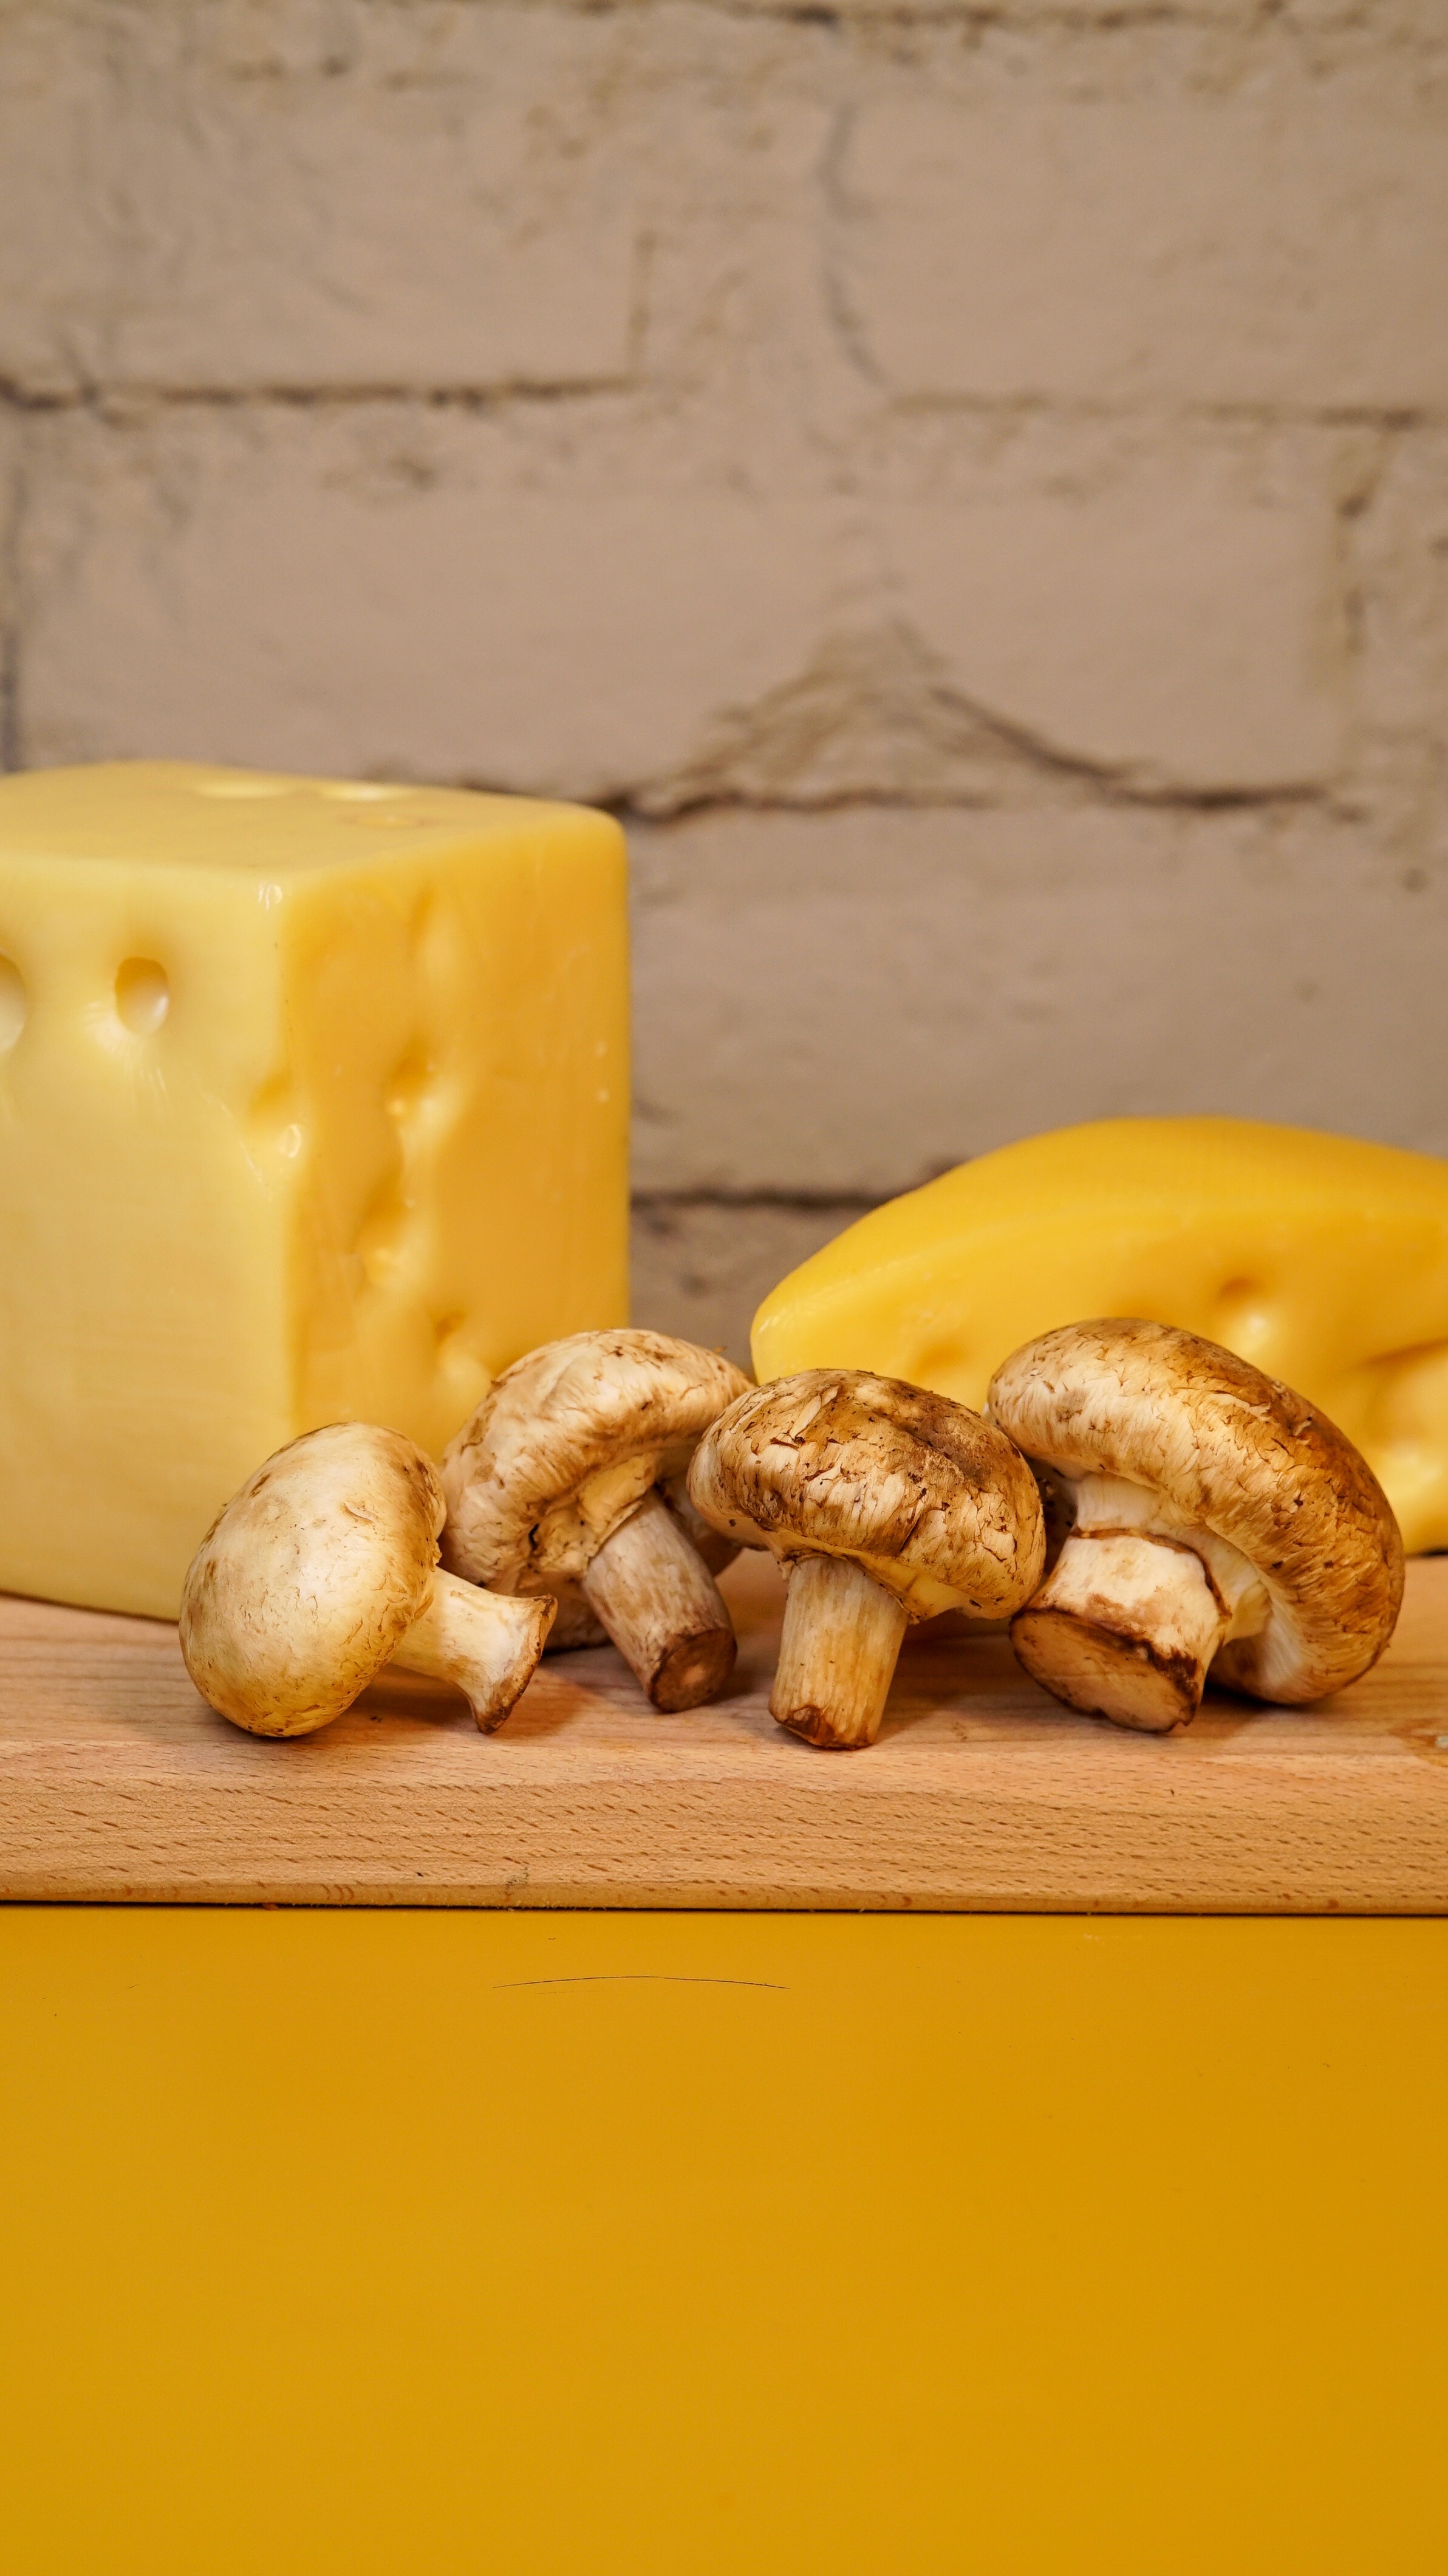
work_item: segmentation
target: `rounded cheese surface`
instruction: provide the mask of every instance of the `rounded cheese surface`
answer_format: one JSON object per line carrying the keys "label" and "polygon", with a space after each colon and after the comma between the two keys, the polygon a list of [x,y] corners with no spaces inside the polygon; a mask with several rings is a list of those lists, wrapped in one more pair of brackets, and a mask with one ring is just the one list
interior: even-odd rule
{"label": "rounded cheese surface", "polygon": [[1395,1510],[1409,1552],[1448,1546],[1448,1163],[1389,1147],[1229,1118],[1119,1119],[1048,1133],[979,1158],[864,1218],[776,1287],[754,1318],[753,1357],[760,1380],[817,1366],[867,1368],[937,1390],[978,1409],[996,1366],[1023,1343],[1080,1318],[1123,1315],[1176,1325],[1222,1344],[1317,1403],[1367,1457]]}

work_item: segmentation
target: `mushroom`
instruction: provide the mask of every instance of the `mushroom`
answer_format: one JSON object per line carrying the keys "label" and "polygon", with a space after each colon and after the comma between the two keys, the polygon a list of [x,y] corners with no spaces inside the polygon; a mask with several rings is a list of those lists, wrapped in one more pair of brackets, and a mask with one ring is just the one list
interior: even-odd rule
{"label": "mushroom", "polygon": [[387,1663],[449,1683],[464,1694],[484,1732],[501,1725],[534,1671],[554,1614],[550,1599],[502,1599],[438,1569],[438,1541],[446,1506],[436,1469],[414,1442],[390,1429],[347,1422],[304,1434],[268,1459],[226,1505],[199,1547],[186,1576],[180,1618],[181,1651],[196,1687],[216,1710],[252,1733],[289,1737],[312,1732],[338,1717]]}
{"label": "mushroom", "polygon": [[937,1393],[865,1372],[815,1369],[746,1392],[704,1434],[688,1480],[694,1505],[716,1528],[742,1545],[771,1550],[789,1582],[781,1649],[770,1705],[776,1720],[820,1747],[867,1746],[876,1738],[906,1625],[954,1608],[987,1620],[1005,1618],[1028,1598],[1040,1577],[1045,1544],[1037,1485],[1024,1459],[993,1424]]}
{"label": "mushroom", "polygon": [[998,1368],[987,1397],[990,1416],[1046,1474],[1065,1483],[1075,1520],[1047,1580],[1012,1622],[1012,1642],[1027,1671],[1066,1704],[1143,1730],[1164,1731],[1194,1718],[1208,1673],[1230,1687],[1278,1703],[1309,1702],[1354,1680],[1372,1665],[1392,1634],[1403,1590],[1403,1544],[1388,1501],[1358,1450],[1307,1400],[1216,1344],[1166,1325],[1118,1319],[1067,1325],[1023,1347]]}
{"label": "mushroom", "polygon": [[659,1489],[683,1474],[701,1433],[749,1382],[719,1353],[638,1328],[582,1333],[542,1346],[506,1369],[444,1456],[443,1480],[449,1506],[443,1558],[450,1568],[505,1594],[559,1593],[576,1622],[579,1597],[623,1654],[656,1708],[670,1712],[691,1708],[719,1691],[732,1669],[737,1648],[729,1615],[711,1573]]}
{"label": "mushroom", "polygon": [[[688,1497],[686,1472],[680,1471],[657,1488],[666,1507],[711,1574],[717,1576],[738,1558],[739,1548],[705,1522],[694,1509]],[[608,1641],[608,1633],[579,1586],[560,1575],[553,1576],[558,1612],[544,1648],[546,1655],[599,1646]]]}

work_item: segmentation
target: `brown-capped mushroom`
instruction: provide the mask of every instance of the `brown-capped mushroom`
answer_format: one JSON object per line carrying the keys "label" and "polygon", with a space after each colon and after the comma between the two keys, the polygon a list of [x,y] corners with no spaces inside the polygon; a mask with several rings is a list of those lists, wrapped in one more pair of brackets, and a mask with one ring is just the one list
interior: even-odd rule
{"label": "brown-capped mushroom", "polygon": [[468,1699],[479,1727],[490,1732],[506,1717],[537,1665],[553,1614],[552,1600],[500,1598],[439,1569],[437,1545],[446,1507],[436,1468],[413,1442],[390,1429],[349,1422],[305,1434],[267,1460],[230,1500],[200,1545],[186,1576],[180,1620],[181,1649],[192,1679],[213,1708],[253,1734],[295,1736],[317,1730],[339,1716],[387,1663],[449,1683]]}
{"label": "brown-capped mushroom", "polygon": [[581,1333],[541,1347],[505,1370],[445,1455],[442,1475],[449,1508],[443,1558],[450,1568],[507,1595],[555,1591],[575,1618],[579,1595],[624,1656],[655,1706],[683,1710],[712,1697],[728,1678],[737,1652],[732,1623],[712,1576],[660,1489],[683,1474],[701,1433],[749,1382],[718,1353],[640,1328]]}
{"label": "brown-capped mushroom", "polygon": [[1065,1326],[1023,1347],[997,1370],[987,1398],[991,1418],[1070,1495],[1075,1519],[1048,1578],[1012,1623],[1012,1641],[1025,1668],[1061,1701],[1128,1726],[1162,1732],[1195,1716],[1208,1672],[1229,1687],[1275,1702],[1310,1702],[1355,1680],[1377,1659],[1393,1630],[1403,1589],[1403,1543],[1387,1500],[1359,1451],[1307,1400],[1216,1344],[1155,1322],[1113,1319]]}
{"label": "brown-capped mushroom", "polygon": [[789,1581],[781,1649],[770,1705],[776,1720],[820,1747],[867,1746],[877,1735],[906,1625],[954,1608],[991,1621],[1010,1616],[1039,1582],[1045,1544],[1039,1495],[1027,1463],[992,1424],[939,1394],[861,1371],[810,1370],[743,1394],[703,1437],[689,1474],[692,1500],[708,1521],[741,1545],[772,1550]]}

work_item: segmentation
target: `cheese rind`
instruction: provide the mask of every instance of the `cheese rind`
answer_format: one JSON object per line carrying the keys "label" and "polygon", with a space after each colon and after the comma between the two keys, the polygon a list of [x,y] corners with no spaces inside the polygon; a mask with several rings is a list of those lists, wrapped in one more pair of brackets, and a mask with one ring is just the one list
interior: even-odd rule
{"label": "cheese rind", "polygon": [[1448,1163],[1390,1147],[1228,1118],[1114,1119],[1029,1139],[969,1163],[869,1214],[780,1283],[754,1318],[753,1357],[760,1379],[820,1365],[871,1368],[981,1406],[994,1368],[1023,1343],[1070,1321],[1122,1314],[1176,1325],[1220,1342],[1313,1400],[1364,1452],[1385,1488],[1411,1552],[1448,1546]]}
{"label": "cheese rind", "polygon": [[173,1616],[186,1564],[215,1511],[271,1448],[330,1418],[376,1418],[439,1453],[497,1370],[538,1341],[627,1317],[627,1068],[626,856],[616,823],[583,809],[453,792],[288,779],[167,764],[113,764],[0,781],[0,1586],[62,1599]]}

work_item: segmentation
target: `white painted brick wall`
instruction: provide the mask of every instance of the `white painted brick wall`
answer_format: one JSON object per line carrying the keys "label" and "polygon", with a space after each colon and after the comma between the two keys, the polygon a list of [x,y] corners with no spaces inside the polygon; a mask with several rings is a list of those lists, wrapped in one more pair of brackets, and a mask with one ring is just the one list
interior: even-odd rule
{"label": "white painted brick wall", "polygon": [[1130,403],[1177,402],[1411,409],[1448,403],[1448,334],[1443,327],[1442,281],[1448,254],[1448,166],[1440,103],[1383,80],[1372,60],[1319,86],[1304,79],[1286,114],[1280,84],[1180,84],[1145,63],[1125,72],[1101,58],[1094,78],[1022,87],[1013,63],[966,62],[926,90],[911,63],[853,117],[838,156],[835,223],[845,298],[863,357],[896,395]]}
{"label": "white painted brick wall", "polygon": [[[985,458],[934,497],[927,465],[907,497],[862,475],[857,490],[751,491],[674,463],[666,430],[639,418],[612,424],[604,458],[543,422],[398,403],[316,408],[253,404],[239,409],[170,405],[121,421],[64,409],[32,421],[24,710],[30,757],[87,757],[125,737],[178,751],[197,740],[302,766],[395,768],[658,807],[746,791],[772,759],[784,769],[768,796],[834,792],[900,791],[863,761],[852,689],[828,678],[844,652],[860,688],[887,670],[903,680],[918,726],[949,718],[1010,748],[1145,791],[1261,792],[1329,782],[1343,761],[1347,678],[1334,511],[1322,462],[1304,458],[1283,490],[1212,439],[1180,439],[1161,453],[1103,457],[1095,428],[1056,437],[1047,455]],[[806,741],[785,741],[802,686],[814,690]],[[142,647],[117,657],[115,635],[128,629]]]}
{"label": "white painted brick wall", "polygon": [[40,392],[119,384],[212,390],[592,383],[623,378],[630,363],[639,221],[598,91],[600,47],[587,19],[522,12],[138,7],[37,11],[4,92],[7,220],[0,235],[0,367]]}
{"label": "white painted brick wall", "polygon": [[1440,906],[1417,870],[1386,867],[1357,827],[1307,809],[1210,813],[1110,809],[1066,798],[1053,809],[859,808],[835,814],[709,814],[636,833],[638,1178],[645,1189],[887,1194],[1006,1138],[1095,1114],[1210,1111],[1279,1117],[1370,1134],[1390,1133],[1407,1095],[1419,1103],[1417,1141],[1448,1155],[1443,993],[1448,954]]}
{"label": "white painted brick wall", "polygon": [[442,778],[608,799],[633,820],[637,869],[642,1294],[654,1315],[732,1338],[771,1275],[866,1200],[1032,1125],[1126,1107],[1254,1109],[1448,1150],[1441,1027],[1448,921],[1448,13],[1417,0],[1181,0],[1134,12],[1110,0],[858,0],[812,15],[758,0],[605,9],[469,0],[0,0],[0,677],[7,757],[28,763],[151,750]]}

